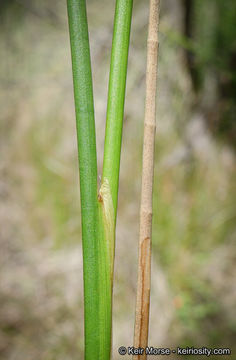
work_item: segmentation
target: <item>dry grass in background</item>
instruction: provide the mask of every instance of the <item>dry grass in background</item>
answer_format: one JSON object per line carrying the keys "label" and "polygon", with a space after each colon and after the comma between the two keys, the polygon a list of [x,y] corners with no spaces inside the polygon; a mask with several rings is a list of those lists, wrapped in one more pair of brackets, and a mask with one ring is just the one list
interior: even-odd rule
{"label": "dry grass in background", "polygon": [[[1,113],[0,172],[0,225],[1,247],[0,278],[1,286],[0,309],[0,358],[4,360],[69,360],[81,358],[83,350],[83,318],[81,242],[76,139],[69,43],[65,2],[57,0],[54,9],[47,1],[37,2],[18,1],[5,15],[0,36],[2,53],[0,97]],[[235,335],[235,246],[233,242],[235,235],[234,219],[235,209],[234,167],[235,163],[234,154],[227,144],[219,142],[208,132],[202,112],[193,108],[194,96],[181,49],[166,34],[170,31],[180,31],[182,15],[179,2],[166,1],[162,7],[156,150],[153,238],[153,254],[150,335],[150,344],[156,346],[232,346]],[[138,222],[142,141],[141,137],[144,109],[145,49],[148,8],[145,2],[135,1],[128,74],[120,184],[115,269],[114,308],[114,359],[120,359],[116,349],[121,345],[131,345],[133,336],[137,262]],[[107,0],[88,2],[88,6],[93,68],[98,151],[100,170],[101,164],[105,119],[109,56],[110,52],[114,3]]]}

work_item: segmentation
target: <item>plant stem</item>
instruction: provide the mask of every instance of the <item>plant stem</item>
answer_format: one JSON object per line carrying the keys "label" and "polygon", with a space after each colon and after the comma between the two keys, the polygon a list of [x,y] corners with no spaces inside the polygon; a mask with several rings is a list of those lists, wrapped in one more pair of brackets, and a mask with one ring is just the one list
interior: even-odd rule
{"label": "plant stem", "polygon": [[115,232],[114,215],[114,211],[109,184],[105,180],[100,188],[99,195],[99,266],[99,306],[100,304],[99,313],[100,343],[99,353],[97,358],[100,360],[109,360],[111,355],[112,331],[112,298],[113,276],[114,252]]}
{"label": "plant stem", "polygon": [[132,9],[132,0],[117,0],[115,14],[112,47],[108,97],[104,154],[102,183],[99,193],[99,226],[100,232],[99,241],[100,275],[99,273],[100,293],[100,313],[99,311],[101,343],[100,344],[99,359],[104,360],[109,360],[111,355],[112,314],[113,268],[114,264],[115,229],[116,219],[118,190],[120,159],[125,92],[129,44]]}
{"label": "plant stem", "polygon": [[105,138],[103,170],[103,179],[107,179],[110,186],[114,209],[114,214],[116,218],[117,206],[118,188],[119,178],[120,158],[122,134],[126,80],[128,55],[132,9],[133,0],[117,0],[116,5],[113,36],[109,84]]}
{"label": "plant stem", "polygon": [[92,81],[86,8],[86,0],[67,0],[71,47],[74,88],[79,156],[82,222],[84,276],[85,328],[85,360],[110,360],[111,351],[112,313],[112,299],[115,229],[117,204],[119,173],[122,130],[126,79],[132,8],[132,0],[117,0],[115,14],[110,73],[107,111],[106,132],[104,151],[104,158],[102,184],[97,199],[97,166]]}
{"label": "plant stem", "polygon": [[[157,75],[158,45],[158,30],[159,22],[160,0],[150,0],[149,27],[147,45],[147,58],[146,81],[146,98],[145,109],[144,132],[143,157],[142,182],[140,216],[139,254],[138,273],[138,281],[136,307],[134,341],[134,346],[146,349],[148,345],[149,311],[150,297],[151,269],[151,247],[152,225],[152,200],[153,186],[154,164],[155,133],[156,125],[156,97]],[[147,357],[144,351],[144,355],[137,355],[133,356],[133,360],[144,359]]]}
{"label": "plant stem", "polygon": [[70,35],[74,89],[74,94],[76,114],[80,177],[81,208],[82,218],[83,263],[84,289],[84,306],[85,328],[85,360],[96,360],[99,346],[99,328],[97,324],[97,318],[99,310],[98,287],[98,271],[99,267],[98,260],[98,244],[96,231],[98,223],[97,182],[97,170],[96,147],[93,94],[89,43],[86,8],[86,0],[67,0],[68,15]]}

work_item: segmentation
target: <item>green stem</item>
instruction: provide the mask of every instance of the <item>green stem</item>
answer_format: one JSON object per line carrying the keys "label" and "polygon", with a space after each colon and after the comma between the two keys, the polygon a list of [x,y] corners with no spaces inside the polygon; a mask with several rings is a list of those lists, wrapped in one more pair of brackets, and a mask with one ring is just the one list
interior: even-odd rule
{"label": "green stem", "polygon": [[118,190],[120,159],[124,105],[129,44],[132,9],[132,0],[117,0],[115,13],[110,72],[107,110],[106,129],[104,151],[103,174],[101,187],[99,193],[99,226],[100,232],[99,241],[100,275],[99,273],[100,293],[100,309],[99,313],[100,325],[100,334],[101,338],[99,355],[98,359],[103,360],[109,360],[111,355],[112,314],[113,269],[114,265],[115,230],[116,218]]}
{"label": "green stem", "polygon": [[80,178],[81,207],[82,219],[83,262],[84,290],[84,305],[85,327],[85,360],[92,360],[97,359],[97,354],[99,346],[99,328],[97,322],[97,318],[99,310],[98,283],[98,244],[96,231],[98,224],[97,182],[97,170],[96,147],[93,94],[89,43],[86,8],[86,0],[67,0],[68,15],[70,35],[74,89],[78,145]]}
{"label": "green stem", "polygon": [[115,219],[116,217],[117,208],[118,188],[119,178],[120,158],[122,134],[126,80],[128,55],[132,9],[133,0],[117,0],[116,5],[113,38],[112,47],[110,73],[107,111],[106,128],[104,151],[103,174],[103,179],[107,179],[110,187],[113,201]]}
{"label": "green stem", "polygon": [[71,47],[75,102],[79,157],[83,248],[84,278],[85,328],[85,360],[110,360],[111,351],[112,315],[112,296],[115,234],[120,158],[123,117],[128,54],[132,8],[132,0],[117,0],[115,13],[108,97],[106,129],[104,152],[103,177],[99,195],[97,200],[97,166],[93,98],[93,96],[88,31],[85,0],[67,0]]}
{"label": "green stem", "polygon": [[112,322],[112,295],[113,275],[114,253],[115,234],[114,211],[110,188],[108,182],[104,181],[101,186],[99,193],[99,235],[99,265],[100,263],[99,272],[99,281],[100,289],[99,287],[100,305],[99,313],[100,339],[100,346],[98,359],[103,360],[110,360],[111,346]]}

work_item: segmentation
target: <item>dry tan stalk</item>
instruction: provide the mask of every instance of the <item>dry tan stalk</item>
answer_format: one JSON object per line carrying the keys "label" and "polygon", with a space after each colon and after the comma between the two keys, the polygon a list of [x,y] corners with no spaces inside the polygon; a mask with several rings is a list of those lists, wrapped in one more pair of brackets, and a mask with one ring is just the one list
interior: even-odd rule
{"label": "dry tan stalk", "polygon": [[[147,46],[146,90],[145,116],[144,125],[143,159],[142,180],[141,201],[140,212],[140,225],[139,248],[138,278],[135,323],[134,338],[134,348],[146,348],[148,344],[149,310],[150,298],[151,266],[151,246],[152,224],[152,202],[153,184],[154,162],[155,133],[156,127],[156,98],[157,76],[158,42],[159,13],[160,9],[160,0],[150,0],[149,24]],[[146,359],[145,350],[143,355],[134,355],[132,360]]]}

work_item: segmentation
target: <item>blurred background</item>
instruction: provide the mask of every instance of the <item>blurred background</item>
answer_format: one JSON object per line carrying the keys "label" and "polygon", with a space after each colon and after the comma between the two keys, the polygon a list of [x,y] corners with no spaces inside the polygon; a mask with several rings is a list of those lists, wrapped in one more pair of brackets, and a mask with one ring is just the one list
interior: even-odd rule
{"label": "blurred background", "polygon": [[[155,178],[154,190],[153,250],[150,332],[150,345],[158,347],[192,346],[229,347],[233,350],[236,333],[235,234],[235,145],[236,131],[235,116],[236,74],[235,70],[236,52],[235,30],[236,4],[234,0],[163,0],[161,10]],[[76,135],[66,0],[0,0],[0,48],[1,54],[0,77],[0,135],[0,240],[0,360],[70,360],[83,358],[83,297],[80,213]],[[121,166],[115,267],[113,345],[114,359],[120,359],[117,350],[120,345],[132,345],[136,285],[138,233],[144,106],[148,1],[134,0],[127,84]],[[99,173],[102,161],[111,42],[115,0],[87,0],[94,85]]]}

